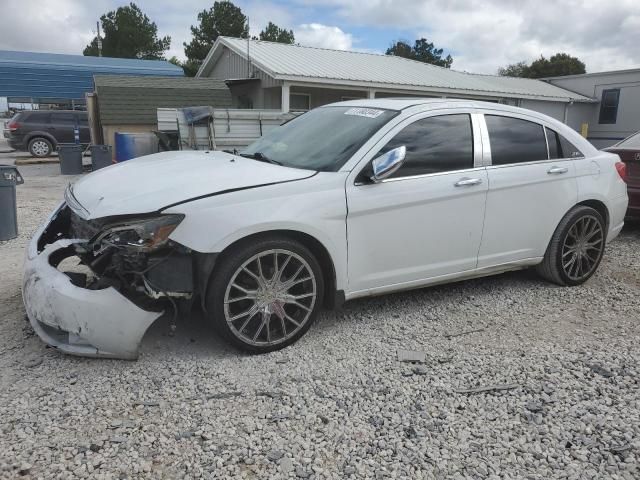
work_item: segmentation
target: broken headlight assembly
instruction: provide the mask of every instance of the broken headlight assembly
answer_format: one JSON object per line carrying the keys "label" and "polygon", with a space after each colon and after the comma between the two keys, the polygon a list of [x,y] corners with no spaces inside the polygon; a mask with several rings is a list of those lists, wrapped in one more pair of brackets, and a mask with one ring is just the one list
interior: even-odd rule
{"label": "broken headlight assembly", "polygon": [[122,225],[112,226],[101,233],[93,242],[94,245],[99,245],[103,248],[107,247],[126,248],[137,250],[141,252],[147,252],[155,250],[166,245],[169,236],[185,217],[182,215],[170,214],[151,218],[138,220]]}

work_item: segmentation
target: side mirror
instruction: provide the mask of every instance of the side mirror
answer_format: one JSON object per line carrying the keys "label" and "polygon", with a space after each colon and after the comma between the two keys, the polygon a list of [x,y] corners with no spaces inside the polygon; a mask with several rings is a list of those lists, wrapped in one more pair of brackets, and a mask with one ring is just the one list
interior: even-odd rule
{"label": "side mirror", "polygon": [[387,152],[384,154],[376,158],[372,162],[373,173],[371,179],[374,183],[378,183],[387,178],[398,170],[403,164],[406,154],[406,147],[403,145]]}

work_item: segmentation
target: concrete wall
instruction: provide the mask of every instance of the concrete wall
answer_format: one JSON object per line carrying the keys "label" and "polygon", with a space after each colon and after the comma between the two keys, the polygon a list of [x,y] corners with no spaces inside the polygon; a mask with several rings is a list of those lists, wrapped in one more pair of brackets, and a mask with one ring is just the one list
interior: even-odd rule
{"label": "concrete wall", "polygon": [[[589,109],[577,109],[569,123],[575,128],[574,123],[578,114],[583,114],[583,121],[589,124],[588,139],[598,148],[608,146],[640,129],[640,70],[636,71],[618,72],[606,72],[598,74],[590,74],[551,79],[550,82],[560,87],[600,100],[603,90],[619,88],[620,94],[616,124],[599,124],[600,103],[595,104]],[[573,109],[577,106],[573,104],[569,109]]]}

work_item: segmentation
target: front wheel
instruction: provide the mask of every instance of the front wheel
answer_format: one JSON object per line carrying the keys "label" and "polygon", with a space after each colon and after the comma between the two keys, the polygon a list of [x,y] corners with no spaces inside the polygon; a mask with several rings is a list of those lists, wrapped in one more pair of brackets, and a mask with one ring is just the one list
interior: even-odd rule
{"label": "front wheel", "polygon": [[604,220],[599,212],[588,206],[577,206],[568,212],[561,221],[553,235],[543,261],[537,268],[540,275],[548,280],[561,285],[573,286],[582,284],[590,278],[598,268],[604,252],[606,237]]}
{"label": "front wheel", "polygon": [[255,353],[265,353],[283,348],[297,341],[311,326],[321,306],[324,290],[324,285],[321,269],[315,257],[304,245],[286,238],[270,238],[247,243],[230,251],[215,270],[208,290],[206,302],[208,312],[213,315],[213,321],[222,335],[233,345],[243,350]]}

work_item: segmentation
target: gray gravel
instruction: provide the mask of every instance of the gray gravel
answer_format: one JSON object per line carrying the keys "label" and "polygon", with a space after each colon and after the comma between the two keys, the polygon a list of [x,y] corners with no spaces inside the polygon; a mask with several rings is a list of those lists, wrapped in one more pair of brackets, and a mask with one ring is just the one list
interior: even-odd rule
{"label": "gray gravel", "polygon": [[[4,478],[393,478],[591,478],[636,479],[640,477],[640,390],[638,385],[640,352],[640,224],[626,226],[620,239],[610,245],[597,276],[580,288],[561,288],[545,283],[528,271],[348,303],[342,312],[323,314],[318,324],[296,345],[268,355],[246,356],[227,347],[198,315],[183,319],[174,337],[169,337],[166,319],[157,321],[145,338],[139,362],[79,359],[45,348],[26,323],[20,293],[21,268],[24,246],[35,228],[59,199],[67,179],[54,175],[56,166],[23,167],[26,183],[19,190],[21,237],[0,245],[0,431],[0,475]],[[417,362],[399,361],[397,350],[418,350]]]}

